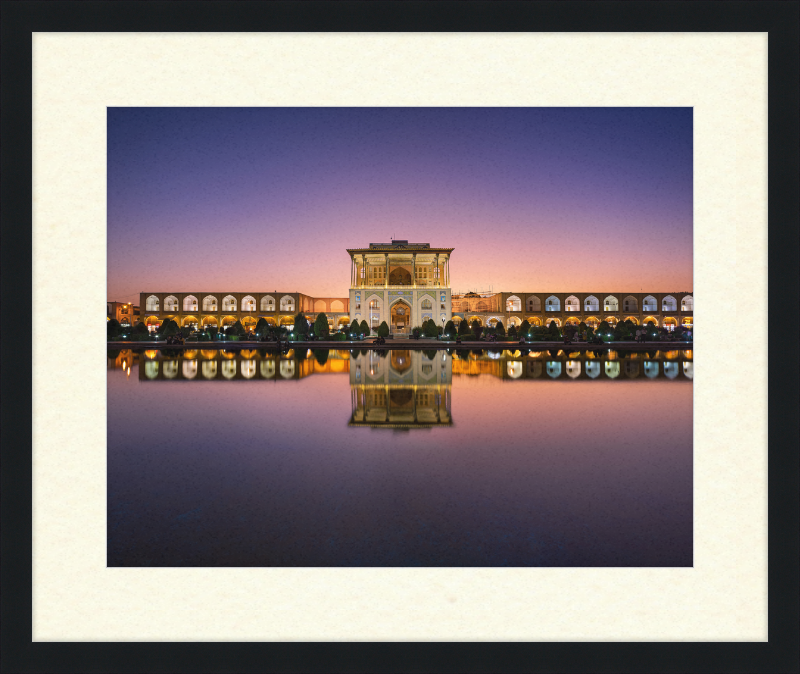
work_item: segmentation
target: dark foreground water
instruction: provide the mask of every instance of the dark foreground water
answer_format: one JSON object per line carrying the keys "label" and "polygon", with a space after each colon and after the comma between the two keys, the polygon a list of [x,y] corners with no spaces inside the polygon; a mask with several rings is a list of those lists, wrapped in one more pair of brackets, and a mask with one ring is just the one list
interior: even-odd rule
{"label": "dark foreground water", "polygon": [[485,351],[452,356],[442,351],[323,351],[281,354],[263,350],[108,352],[108,566],[692,566],[692,351],[620,353]]}

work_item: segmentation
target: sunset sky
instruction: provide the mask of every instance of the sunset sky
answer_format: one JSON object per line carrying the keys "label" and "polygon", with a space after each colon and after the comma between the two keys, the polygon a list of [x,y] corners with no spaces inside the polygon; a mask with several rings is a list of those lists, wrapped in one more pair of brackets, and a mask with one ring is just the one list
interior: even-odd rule
{"label": "sunset sky", "polygon": [[348,249],[399,238],[454,249],[451,262],[452,291],[480,290],[574,292],[596,291],[692,291],[692,108],[108,108],[108,300],[138,301],[138,292],[231,291],[297,291],[319,297],[347,297],[350,274]]}

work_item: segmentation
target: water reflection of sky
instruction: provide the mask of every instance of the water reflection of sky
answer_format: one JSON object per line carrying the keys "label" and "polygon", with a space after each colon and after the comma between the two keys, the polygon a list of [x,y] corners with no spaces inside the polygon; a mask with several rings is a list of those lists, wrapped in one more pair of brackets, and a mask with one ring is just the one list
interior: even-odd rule
{"label": "water reflection of sky", "polygon": [[[686,566],[692,563],[692,385],[685,371],[692,355],[662,353],[633,358],[579,358],[568,353],[457,359],[412,352],[410,367],[387,355],[342,353],[342,357],[270,358],[255,354],[174,359],[132,353],[109,360],[108,411],[109,566],[500,566]],[[159,362],[159,376],[151,380],[141,374],[146,362]],[[217,366],[213,383],[202,376],[204,366]],[[495,373],[471,372],[482,365],[501,366]],[[283,363],[294,363],[291,377],[280,376]],[[224,377],[223,364],[236,364],[234,377]],[[358,428],[357,413],[377,421]],[[555,380],[548,369],[561,369]]]}

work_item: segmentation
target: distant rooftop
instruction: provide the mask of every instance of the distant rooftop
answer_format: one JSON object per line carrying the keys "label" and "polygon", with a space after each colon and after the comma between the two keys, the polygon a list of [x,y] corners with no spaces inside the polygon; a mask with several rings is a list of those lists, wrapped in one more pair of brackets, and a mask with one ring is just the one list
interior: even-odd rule
{"label": "distant rooftop", "polygon": [[393,240],[389,243],[369,243],[369,249],[401,248],[430,249],[430,243],[411,243],[407,240]]}

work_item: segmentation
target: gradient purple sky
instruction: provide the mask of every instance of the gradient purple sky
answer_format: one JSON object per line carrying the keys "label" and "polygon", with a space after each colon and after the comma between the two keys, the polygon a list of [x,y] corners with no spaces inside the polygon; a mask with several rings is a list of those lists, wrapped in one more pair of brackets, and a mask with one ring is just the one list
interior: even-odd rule
{"label": "gradient purple sky", "polygon": [[137,301],[141,291],[297,291],[319,297],[347,297],[350,269],[346,249],[397,238],[455,248],[451,259],[452,290],[537,291],[565,292],[618,291],[672,292],[692,290],[692,108],[108,108],[108,300]]}

